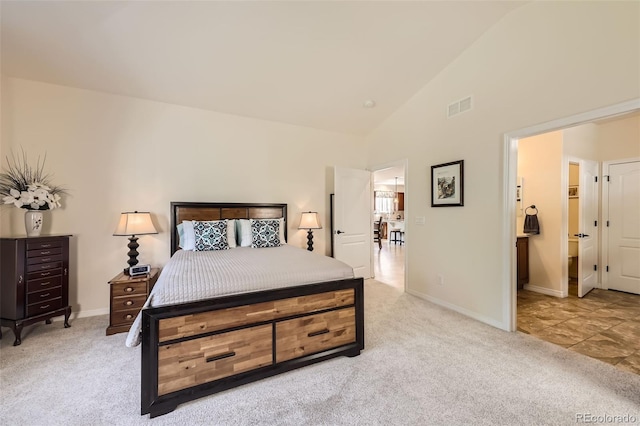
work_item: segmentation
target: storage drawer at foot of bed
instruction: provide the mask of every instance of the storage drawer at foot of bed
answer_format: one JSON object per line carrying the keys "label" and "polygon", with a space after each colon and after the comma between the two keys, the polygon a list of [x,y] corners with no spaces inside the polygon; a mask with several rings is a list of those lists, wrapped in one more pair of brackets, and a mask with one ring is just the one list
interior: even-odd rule
{"label": "storage drawer at foot of bed", "polygon": [[198,385],[272,364],[273,360],[272,347],[272,325],[268,324],[260,326],[199,338],[159,347],[158,360],[158,395],[162,395]]}
{"label": "storage drawer at foot of bed", "polygon": [[276,324],[276,362],[281,362],[351,343],[356,342],[355,308],[347,308],[285,321]]}

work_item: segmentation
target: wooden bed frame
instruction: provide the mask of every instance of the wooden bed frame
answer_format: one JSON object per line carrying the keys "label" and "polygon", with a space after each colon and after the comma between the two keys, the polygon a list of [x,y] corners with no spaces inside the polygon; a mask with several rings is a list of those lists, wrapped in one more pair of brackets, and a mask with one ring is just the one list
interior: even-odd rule
{"label": "wooden bed frame", "polygon": [[[355,278],[220,297],[193,302],[143,309],[142,320],[141,415],[150,414],[151,418],[173,411],[179,404],[287,371],[339,356],[357,356],[364,347],[364,315],[363,278]],[[286,237],[287,204],[212,203],[171,202],[171,254],[179,249],[176,225],[185,220],[205,220],[255,218],[285,218],[285,233]]]}

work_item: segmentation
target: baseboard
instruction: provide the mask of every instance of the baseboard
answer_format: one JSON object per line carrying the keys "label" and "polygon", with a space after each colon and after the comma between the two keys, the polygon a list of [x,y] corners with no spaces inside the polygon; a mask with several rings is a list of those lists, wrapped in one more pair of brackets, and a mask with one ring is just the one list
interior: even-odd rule
{"label": "baseboard", "polygon": [[72,311],[71,319],[81,318],[88,317],[104,315],[108,315],[109,313],[109,308],[100,308],[102,309],[88,310],[80,310],[77,312],[73,312],[73,308]]}
{"label": "baseboard", "polygon": [[499,329],[506,331],[510,331],[510,325],[506,323],[501,322],[494,319],[469,310],[423,293],[408,289],[404,290],[410,294],[419,298],[423,299],[461,314]]}
{"label": "baseboard", "polygon": [[535,292],[551,296],[562,298],[563,298],[568,296],[563,291],[550,289],[548,288],[537,286],[535,285],[525,284],[523,288],[526,290]]}

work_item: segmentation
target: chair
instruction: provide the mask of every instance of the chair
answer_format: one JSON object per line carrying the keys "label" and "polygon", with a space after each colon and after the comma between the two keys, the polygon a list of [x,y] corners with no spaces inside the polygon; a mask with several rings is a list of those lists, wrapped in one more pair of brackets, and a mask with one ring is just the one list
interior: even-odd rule
{"label": "chair", "polygon": [[404,222],[398,222],[392,221],[390,223],[391,227],[389,230],[389,243],[394,242],[395,245],[399,243],[402,245],[404,241]]}
{"label": "chair", "polygon": [[373,239],[374,243],[378,243],[380,250],[382,247],[381,229],[382,223],[382,218],[381,218],[376,222],[374,222]]}

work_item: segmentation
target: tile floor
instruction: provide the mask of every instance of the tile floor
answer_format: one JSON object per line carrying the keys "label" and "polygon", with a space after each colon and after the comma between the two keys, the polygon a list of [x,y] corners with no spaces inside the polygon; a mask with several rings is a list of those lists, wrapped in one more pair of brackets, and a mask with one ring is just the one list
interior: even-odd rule
{"label": "tile floor", "polygon": [[595,289],[581,299],[577,297],[577,285],[570,284],[570,296],[566,298],[558,298],[520,289],[517,298],[517,311],[518,331],[530,334],[544,340],[614,365],[620,369],[640,374],[640,296],[616,291]]}
{"label": "tile floor", "polygon": [[376,244],[374,247],[374,277],[378,281],[404,290],[404,245],[390,243],[387,239],[383,239],[381,250]]}

